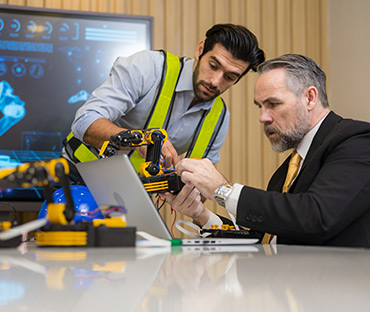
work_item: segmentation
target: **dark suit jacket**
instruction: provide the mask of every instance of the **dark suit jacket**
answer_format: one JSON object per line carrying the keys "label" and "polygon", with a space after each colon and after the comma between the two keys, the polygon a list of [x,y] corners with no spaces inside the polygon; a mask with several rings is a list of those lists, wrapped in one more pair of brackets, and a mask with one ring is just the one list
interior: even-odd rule
{"label": "dark suit jacket", "polygon": [[331,112],[322,123],[314,138],[300,172],[290,189],[288,193],[281,193],[287,170],[290,157],[289,156],[273,175],[266,191],[246,186],[242,189],[237,208],[237,223],[258,231],[271,233],[278,236],[278,243],[285,244],[370,247],[370,123],[345,119]]}

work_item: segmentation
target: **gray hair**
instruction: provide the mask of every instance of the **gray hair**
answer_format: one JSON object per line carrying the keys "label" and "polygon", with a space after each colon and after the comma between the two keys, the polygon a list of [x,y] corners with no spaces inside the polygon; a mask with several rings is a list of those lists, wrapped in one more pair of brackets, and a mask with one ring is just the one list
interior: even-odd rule
{"label": "gray hair", "polygon": [[286,54],[276,58],[268,60],[258,66],[257,70],[259,74],[261,74],[277,68],[285,68],[287,80],[286,78],[287,87],[298,97],[300,97],[305,89],[311,86],[316,87],[321,105],[324,107],[329,107],[326,89],[326,76],[324,72],[317,64],[317,63],[310,58],[302,55],[294,54]]}

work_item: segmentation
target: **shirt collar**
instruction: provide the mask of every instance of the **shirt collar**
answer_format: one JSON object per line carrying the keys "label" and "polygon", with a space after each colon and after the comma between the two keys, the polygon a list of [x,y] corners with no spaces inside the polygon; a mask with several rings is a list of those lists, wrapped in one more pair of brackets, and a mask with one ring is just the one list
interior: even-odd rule
{"label": "shirt collar", "polygon": [[300,143],[297,148],[297,151],[302,158],[304,160],[306,157],[309,149],[313,140],[313,139],[317,132],[320,126],[324,120],[327,116],[326,114],[310,131],[306,134]]}
{"label": "shirt collar", "polygon": [[[180,75],[179,80],[175,89],[175,92],[190,92],[189,96],[190,96],[191,99],[194,98],[193,79],[193,68],[195,60],[195,59],[184,58],[183,67],[183,68]],[[211,101],[203,102],[193,106],[192,111],[196,111],[201,109],[204,110],[208,110],[212,107],[213,101],[212,99]],[[192,101],[190,100],[189,104]]]}
{"label": "shirt collar", "polygon": [[184,62],[180,77],[175,90],[177,92],[185,91],[189,91],[193,92],[193,64],[194,66],[195,59],[184,58]]}

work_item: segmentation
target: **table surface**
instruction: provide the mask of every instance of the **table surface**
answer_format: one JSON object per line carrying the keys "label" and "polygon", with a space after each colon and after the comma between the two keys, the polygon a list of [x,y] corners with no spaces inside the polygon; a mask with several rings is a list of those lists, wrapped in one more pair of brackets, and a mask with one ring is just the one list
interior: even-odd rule
{"label": "table surface", "polygon": [[11,249],[0,249],[0,311],[110,311],[298,311],[370,311],[370,250],[291,246],[267,246],[257,245],[226,247],[121,248],[41,248],[30,243]]}

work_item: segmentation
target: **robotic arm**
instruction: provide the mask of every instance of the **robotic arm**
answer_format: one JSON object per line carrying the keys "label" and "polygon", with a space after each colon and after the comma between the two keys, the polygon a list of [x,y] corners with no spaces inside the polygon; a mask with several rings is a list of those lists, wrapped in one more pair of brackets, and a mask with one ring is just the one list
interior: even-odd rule
{"label": "robotic arm", "polygon": [[118,150],[122,147],[134,147],[143,145],[147,142],[144,141],[144,132],[140,130],[126,130],[128,131],[123,131],[115,135],[111,136],[109,141],[105,141],[100,151],[99,155],[103,158],[109,157],[115,155]]}
{"label": "robotic arm", "polygon": [[162,145],[167,141],[167,132],[163,129],[152,128],[154,129],[140,130],[131,130],[123,131],[111,137],[109,141],[104,142],[99,155],[103,158],[113,156],[122,147],[135,147],[143,145],[147,145],[147,152],[145,161],[140,164],[139,172],[140,178],[144,186],[148,193],[152,193],[165,192],[169,191],[173,193],[178,193],[184,185],[174,168],[164,169],[160,163],[160,158]]}
{"label": "robotic arm", "polygon": [[[44,196],[47,202],[48,206],[53,206],[53,208],[48,210],[53,214],[48,216],[51,223],[62,224],[66,224],[71,223],[75,215],[73,199],[71,193],[67,177],[69,172],[69,168],[67,160],[63,158],[58,159],[54,159],[48,162],[43,161],[24,164],[15,168],[6,169],[0,170],[0,188],[13,187],[43,187],[44,192]],[[62,185],[66,200],[66,204],[64,205],[54,203],[52,194],[53,192],[52,181],[58,182]]]}
{"label": "robotic arm", "polygon": [[109,141],[104,142],[99,155],[103,158],[113,156],[122,147],[135,147],[145,145],[147,146],[146,161],[140,165],[140,169],[139,171],[141,176],[145,177],[158,175],[163,173],[160,163],[161,146],[167,141],[167,132],[163,129],[149,129],[145,130],[126,130],[112,136]]}

